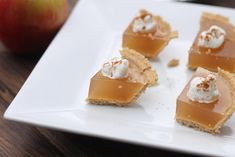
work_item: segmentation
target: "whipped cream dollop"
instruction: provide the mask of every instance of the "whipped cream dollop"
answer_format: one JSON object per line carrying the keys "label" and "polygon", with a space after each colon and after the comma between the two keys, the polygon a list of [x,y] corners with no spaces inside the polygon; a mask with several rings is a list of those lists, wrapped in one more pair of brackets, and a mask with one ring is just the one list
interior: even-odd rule
{"label": "whipped cream dollop", "polygon": [[201,33],[199,37],[198,45],[199,47],[210,48],[215,49],[220,47],[223,43],[224,42],[226,33],[225,30],[218,26],[214,25],[212,26],[207,30],[202,32]]}
{"label": "whipped cream dollop", "polygon": [[187,95],[187,96],[190,100],[195,101],[201,103],[211,103],[217,100],[218,100],[219,94],[219,92],[216,85],[216,76],[212,74],[210,74],[206,77],[195,77],[195,78],[191,80],[189,89]]}
{"label": "whipped cream dollop", "polygon": [[146,33],[154,32],[156,29],[157,24],[156,23],[152,15],[150,14],[146,14],[145,16],[141,16],[136,18],[134,21],[133,26],[132,28],[133,32],[137,32]]}
{"label": "whipped cream dollop", "polygon": [[107,62],[103,64],[103,66],[101,70],[103,76],[109,77],[109,78],[113,79],[117,79],[124,78],[128,76],[128,69],[129,63],[127,59],[124,59],[116,57]]}

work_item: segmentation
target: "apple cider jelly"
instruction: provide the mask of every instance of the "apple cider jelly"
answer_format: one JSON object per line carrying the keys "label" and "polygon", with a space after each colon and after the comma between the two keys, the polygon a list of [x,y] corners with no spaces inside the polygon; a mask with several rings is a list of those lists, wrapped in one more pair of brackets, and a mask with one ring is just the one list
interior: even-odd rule
{"label": "apple cider jelly", "polygon": [[230,23],[228,18],[220,15],[208,13],[203,13],[201,17],[200,24],[200,29],[189,51],[188,63],[188,67],[192,69],[196,69],[198,67],[202,67],[214,71],[216,71],[218,67],[230,72],[235,72],[235,27]]}
{"label": "apple cider jelly", "polygon": [[171,26],[166,22],[159,16],[156,16],[152,14],[145,10],[140,10],[138,16],[134,18],[134,19],[129,25],[125,31],[123,35],[123,39],[122,46],[125,47],[136,50],[138,52],[149,58],[155,58],[160,52],[169,42],[172,38],[176,38],[179,34],[175,31],[171,31]]}
{"label": "apple cider jelly", "polygon": [[91,103],[96,104],[114,104],[122,106],[126,106],[138,98],[143,91],[148,87],[156,83],[157,79],[157,75],[155,71],[151,67],[149,61],[142,55],[133,50],[125,48],[121,52],[122,58],[114,58],[107,62],[103,64],[102,69],[98,72],[91,78],[89,91],[87,100]]}
{"label": "apple cider jelly", "polygon": [[192,127],[196,129],[214,134],[219,133],[220,129],[227,119],[231,116],[234,111],[235,107],[235,79],[232,74],[228,72],[218,68],[218,73],[214,73],[202,68],[198,68],[191,80],[186,86],[178,97],[177,99],[176,116],[176,120],[180,123],[187,126]]}

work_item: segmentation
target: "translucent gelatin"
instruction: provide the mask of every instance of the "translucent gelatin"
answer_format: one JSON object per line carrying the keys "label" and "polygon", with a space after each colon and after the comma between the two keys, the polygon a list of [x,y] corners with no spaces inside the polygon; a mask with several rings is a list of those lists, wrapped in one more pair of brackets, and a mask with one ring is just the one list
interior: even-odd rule
{"label": "translucent gelatin", "polygon": [[[219,129],[222,122],[223,122],[228,118],[231,113],[229,110],[234,108],[233,101],[233,92],[231,86],[230,81],[228,81],[226,77],[217,74],[216,77],[216,83],[219,93],[219,99],[216,101],[212,103],[200,103],[193,101],[192,101],[187,97],[187,93],[189,89],[190,83],[191,82],[189,82],[178,97],[177,99],[176,116],[176,120],[179,120],[181,123],[198,128],[205,131],[211,132],[218,131],[217,129]],[[194,75],[192,79],[197,76],[206,77],[210,72],[204,69],[199,68],[197,71]]]}
{"label": "translucent gelatin", "polygon": [[102,75],[101,72],[99,72],[94,76],[92,77],[90,85],[89,94],[88,99],[93,99],[106,101],[115,103],[126,104],[133,100],[145,86],[145,84],[130,81],[129,78],[117,79],[111,79]]}
{"label": "translucent gelatin", "polygon": [[122,58],[127,59],[129,63],[126,77],[118,79],[119,78],[110,78],[103,75],[101,71],[98,72],[91,78],[88,96],[88,101],[93,104],[114,104],[122,106],[125,106],[136,100],[140,95],[146,88],[155,84],[157,80],[157,75],[155,70],[151,66],[148,60],[144,56],[137,52],[128,48],[124,48],[121,52]]}
{"label": "translucent gelatin", "polygon": [[155,19],[156,25],[156,30],[153,32],[149,33],[137,32],[133,32],[133,24],[135,19],[130,23],[128,27],[125,31],[123,35],[123,39],[122,46],[125,47],[136,50],[138,52],[149,58],[155,58],[168,43],[171,39],[177,37],[177,32],[172,32],[170,25],[166,22],[159,16],[153,16],[154,21]]}
{"label": "translucent gelatin", "polygon": [[[203,13],[200,23],[200,29],[194,41],[194,42],[189,51],[188,64],[189,68],[193,69],[198,67],[202,67],[213,71],[216,71],[218,67],[230,72],[235,72],[235,28],[230,22],[229,24],[229,19],[220,15],[213,14],[209,13]],[[213,24],[222,28],[226,31],[225,39],[223,45],[216,49],[207,48],[199,47],[198,45],[199,35],[200,35],[202,31],[208,30]]]}

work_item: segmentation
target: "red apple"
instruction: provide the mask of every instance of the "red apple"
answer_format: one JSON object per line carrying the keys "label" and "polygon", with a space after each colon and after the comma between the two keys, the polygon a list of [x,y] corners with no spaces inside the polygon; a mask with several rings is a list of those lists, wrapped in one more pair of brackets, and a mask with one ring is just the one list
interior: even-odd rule
{"label": "red apple", "polygon": [[48,45],[65,21],[68,15],[69,10],[68,5],[68,0],[0,0],[0,39],[6,47],[10,49],[12,52],[21,53],[31,53],[29,54],[35,53],[42,52],[46,49]]}

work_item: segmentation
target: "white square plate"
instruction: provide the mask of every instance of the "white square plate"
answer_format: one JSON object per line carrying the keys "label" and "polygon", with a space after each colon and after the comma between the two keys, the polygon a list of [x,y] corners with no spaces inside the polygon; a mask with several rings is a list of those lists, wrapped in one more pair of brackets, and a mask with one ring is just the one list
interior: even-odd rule
{"label": "white square plate", "polygon": [[[11,120],[33,124],[67,131],[82,134],[112,139],[155,147],[208,155],[216,155],[235,156],[235,116],[232,116],[222,129],[222,134],[215,136],[194,130],[180,125],[174,120],[177,97],[193,73],[186,68],[187,58],[187,52],[199,28],[199,19],[202,12],[207,11],[222,14],[231,18],[232,22],[235,23],[235,11],[231,9],[181,3],[161,2],[154,0],[80,0],[69,19],[43,56],[6,112],[4,117]],[[155,14],[159,14],[167,21],[171,24],[173,28],[179,31],[179,38],[172,40],[156,60],[151,61],[159,76],[159,85],[149,89],[138,99],[136,103],[128,107],[102,106],[92,105],[88,105],[85,100],[87,96],[90,78],[99,70],[103,62],[114,56],[119,56],[118,50],[121,46],[121,37],[123,32],[129,23],[136,14],[142,8],[148,9]],[[173,68],[167,68],[167,62],[173,58],[180,58],[180,66]]]}

